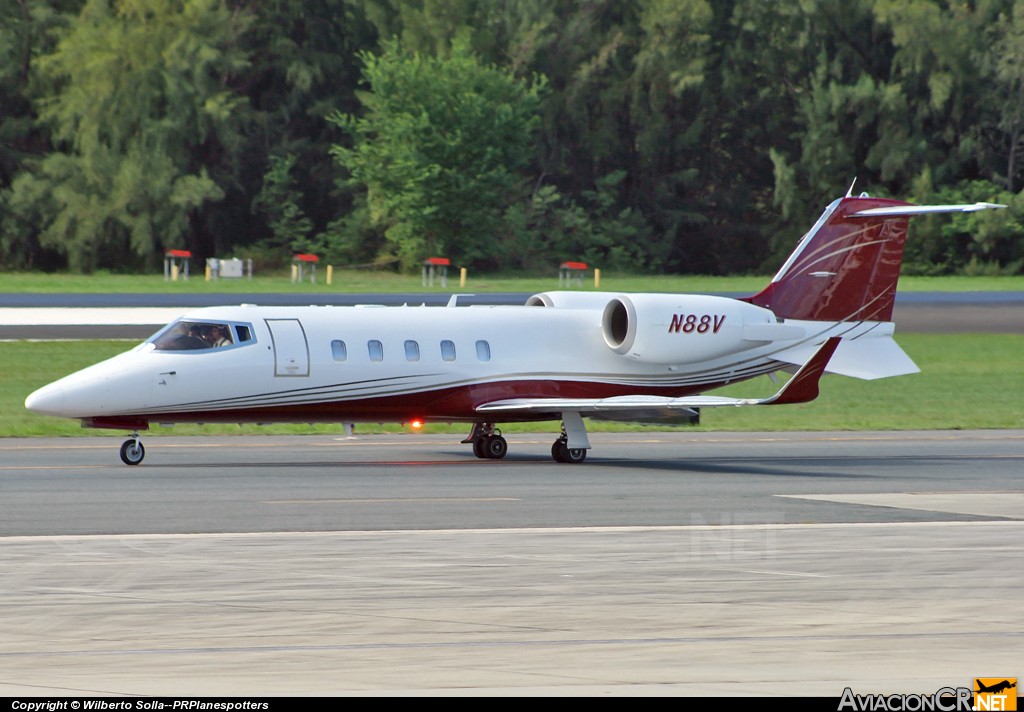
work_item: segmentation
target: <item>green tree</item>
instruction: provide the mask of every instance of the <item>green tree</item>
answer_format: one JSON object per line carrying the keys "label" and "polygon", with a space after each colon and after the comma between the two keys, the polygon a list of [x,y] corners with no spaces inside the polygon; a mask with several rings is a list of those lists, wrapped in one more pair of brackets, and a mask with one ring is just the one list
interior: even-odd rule
{"label": "green tree", "polygon": [[[652,270],[736,272],[774,264],[825,205],[857,178],[857,190],[919,200],[992,193],[1014,205],[1024,180],[1024,4],[1009,0],[802,0],[785,4],[746,0],[288,0],[8,0],[0,3],[0,268],[60,265],[66,258],[77,268],[142,266],[168,247],[188,247],[202,256],[277,244],[281,256],[303,238],[331,259],[360,263],[398,259],[410,265],[428,252],[443,251],[477,266],[503,265],[537,267],[563,257]],[[918,271],[1013,270],[1024,241],[1009,210],[957,227],[949,220],[916,232],[907,256]]]}
{"label": "green tree", "polygon": [[294,154],[284,157],[271,157],[270,168],[264,178],[263,188],[253,201],[253,208],[267,216],[272,235],[269,243],[275,247],[282,247],[293,253],[301,253],[315,251],[309,238],[313,226],[311,221],[305,214],[300,205],[300,194],[295,188],[295,183],[291,174],[296,160]]}
{"label": "green tree", "polygon": [[933,186],[930,170],[925,170],[914,182],[910,199],[919,203],[944,204],[967,204],[977,202],[992,202],[1007,205],[1008,209],[919,218],[911,221],[903,269],[910,274],[983,274],[992,275],[1020,273],[1024,267],[1024,252],[1020,249],[1024,238],[1024,194],[1012,193],[996,183],[984,180],[965,180],[953,185]]}
{"label": "green tree", "polygon": [[38,90],[37,59],[53,49],[52,30],[69,22],[70,13],[77,12],[84,0],[8,0],[0,3],[0,268],[50,267],[54,256],[41,250],[36,223],[15,213],[9,189],[16,175],[49,149],[48,133],[39,122],[33,106],[33,94]]}
{"label": "green tree", "polygon": [[664,0],[556,2],[545,12],[526,0],[515,4],[522,13],[509,23],[510,55],[519,63],[547,76],[554,90],[544,102],[540,173],[563,196],[577,206],[594,206],[585,196],[608,176],[623,174],[616,193],[616,213],[627,211],[639,220],[640,231],[631,239],[631,249],[638,248],[644,265],[667,270],[684,262],[691,266],[715,251],[715,235],[697,235],[695,228],[704,223],[698,164],[703,148],[699,96],[706,74],[710,46],[708,31],[712,17],[711,5],[701,0],[670,2]]}
{"label": "green tree", "polygon": [[[566,0],[512,0],[500,3],[465,0],[363,0],[381,35],[401,38],[404,48],[441,56],[453,36],[468,42],[478,56],[500,65],[519,78],[543,74],[551,84],[541,101],[542,126],[531,172],[541,177],[530,202],[521,204],[520,225],[578,223],[568,217],[573,213],[596,225],[598,204],[589,197],[608,176],[620,176],[614,192],[615,209],[601,215],[627,215],[637,232],[631,234],[625,252],[644,255],[641,264],[661,267],[715,253],[707,244],[718,236],[713,233],[694,235],[692,227],[702,221],[698,172],[694,165],[701,155],[702,133],[697,97],[704,78],[710,40],[711,5],[703,0],[598,0],[582,3]],[[552,240],[553,231],[532,236],[542,245]],[[529,248],[524,255],[540,252]]]}
{"label": "green tree", "polygon": [[982,163],[994,180],[998,180],[1011,192],[1018,190],[1024,181],[1024,68],[1024,4],[1017,2],[1000,12],[998,19],[986,28],[979,40],[984,43],[984,49],[978,52],[984,86],[988,88],[986,103],[992,109],[983,114],[978,125],[978,143]]}
{"label": "green tree", "polygon": [[513,206],[507,213],[506,233],[501,236],[505,265],[527,268],[536,272],[550,270],[562,261],[582,261],[601,268],[632,272],[643,271],[647,257],[643,245],[636,239],[650,230],[642,216],[628,208],[621,208],[621,184],[625,177],[625,171],[619,171],[599,180],[593,190],[583,191],[579,201],[560,195],[552,185],[539,186],[529,201]]}
{"label": "green tree", "polygon": [[[309,238],[319,246],[328,238],[315,236],[322,231],[337,232],[332,223],[345,222],[353,212],[353,192],[336,184],[341,172],[329,151],[341,132],[325,118],[339,109],[347,114],[360,108],[355,95],[362,70],[358,53],[377,47],[377,33],[365,17],[360,2],[352,0],[309,0],[299,3],[286,0],[263,0],[242,6],[250,13],[247,32],[239,40],[252,63],[233,85],[247,100],[249,119],[245,126],[245,143],[237,155],[230,175],[217,183],[226,186],[226,200],[203,207],[204,220],[210,232],[222,236],[226,246],[246,249],[255,242],[265,247],[273,243],[273,226],[268,223],[269,213],[253,209],[255,197],[266,187],[264,177],[274,172],[273,157],[290,156],[289,181],[297,195],[296,204],[311,223]],[[264,255],[270,262],[287,257],[286,249]]]}
{"label": "green tree", "polygon": [[[873,18],[870,0],[810,0],[772,5],[754,0],[738,0],[720,22],[717,70],[721,83],[712,99],[714,123],[719,127],[715,153],[724,157],[726,166],[737,169],[739,184],[729,181],[726,196],[746,192],[749,202],[757,206],[757,221],[774,229],[777,235],[775,251],[785,253],[826,203],[844,191],[856,177],[861,185],[877,185],[878,169],[869,165],[868,153],[875,141],[880,114],[892,100],[886,96],[886,81],[894,52],[888,31]],[[774,216],[781,210],[783,221]]]}
{"label": "green tree", "polygon": [[877,138],[866,159],[880,171],[882,180],[905,186],[927,166],[940,184],[952,184],[963,178],[975,177],[980,167],[977,126],[987,107],[980,59],[988,29],[998,18],[1000,2],[961,3],[926,0],[874,0],[873,11],[878,23],[891,30],[894,52],[886,89],[887,100],[878,121]]}
{"label": "green tree", "polygon": [[[50,126],[56,149],[14,179],[9,203],[21,217],[31,217],[41,228],[40,242],[66,254],[72,269],[89,270],[104,264],[122,264],[132,256],[152,264],[163,248],[188,246],[193,239],[198,211],[206,202],[220,200],[225,192],[210,175],[238,148],[244,102],[229,88],[231,77],[247,68],[248,59],[236,48],[246,20],[220,0],[89,0],[52,53],[37,61],[48,92],[38,101],[40,118]],[[45,196],[41,202],[33,202],[33,196]]]}
{"label": "green tree", "polygon": [[[928,192],[913,188],[927,173],[927,183],[942,186],[998,175],[991,139],[983,134],[998,125],[1012,156],[1017,119],[1008,99],[1016,89],[1005,64],[995,61],[991,49],[1006,53],[1008,35],[997,21],[1009,4],[1001,0],[962,4],[943,0],[812,0],[776,7],[750,0],[737,0],[731,23],[738,33],[727,75],[750,112],[769,129],[755,154],[767,151],[774,173],[774,202],[789,222],[774,246],[779,253],[788,250],[793,240],[828,200],[843,192],[852,180],[875,193],[907,197]],[[991,76],[1004,76],[1002,99],[998,99]],[[960,254],[950,264],[963,262]]]}
{"label": "green tree", "polygon": [[521,81],[492,66],[481,64],[464,44],[455,41],[449,58],[429,57],[404,51],[396,41],[388,41],[380,55],[364,54],[364,77],[370,91],[361,96],[366,112],[360,117],[338,113],[331,119],[350,133],[355,144],[350,148],[336,144],[331,151],[356,184],[365,188],[372,222],[384,230],[389,246],[407,268],[430,255],[446,255],[461,264],[483,264],[497,259],[502,250],[495,237],[500,232],[507,208],[523,196],[522,180],[516,171],[532,157],[532,134],[539,122],[537,111],[543,81]]}

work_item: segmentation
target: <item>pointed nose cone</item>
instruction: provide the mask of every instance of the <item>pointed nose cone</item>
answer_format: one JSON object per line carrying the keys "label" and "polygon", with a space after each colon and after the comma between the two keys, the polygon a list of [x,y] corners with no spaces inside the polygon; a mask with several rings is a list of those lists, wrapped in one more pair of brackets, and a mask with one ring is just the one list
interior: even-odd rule
{"label": "pointed nose cone", "polygon": [[39,389],[28,396],[25,401],[25,407],[32,412],[46,415],[59,416],[65,415],[65,392],[63,387],[51,384]]}

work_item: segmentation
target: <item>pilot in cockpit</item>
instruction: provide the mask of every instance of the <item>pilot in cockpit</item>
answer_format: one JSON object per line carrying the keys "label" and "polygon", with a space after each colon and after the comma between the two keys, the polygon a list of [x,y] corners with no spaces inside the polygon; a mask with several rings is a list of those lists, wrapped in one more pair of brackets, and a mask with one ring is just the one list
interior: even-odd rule
{"label": "pilot in cockpit", "polygon": [[210,332],[210,340],[213,347],[221,347],[230,345],[232,343],[229,334],[223,326],[219,325],[212,325]]}
{"label": "pilot in cockpit", "polygon": [[188,336],[192,339],[198,339],[205,342],[201,347],[196,341],[192,341],[196,348],[202,348],[209,345],[209,339],[207,335],[201,327],[197,325],[192,325],[188,331]]}

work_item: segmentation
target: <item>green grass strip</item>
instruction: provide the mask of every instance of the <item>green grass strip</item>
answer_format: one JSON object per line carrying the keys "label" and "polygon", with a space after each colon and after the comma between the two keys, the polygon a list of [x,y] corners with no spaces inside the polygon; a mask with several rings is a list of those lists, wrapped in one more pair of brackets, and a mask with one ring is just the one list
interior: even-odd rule
{"label": "green grass strip", "polygon": [[[224,279],[206,282],[201,272],[187,280],[165,281],[162,275],[122,275],[99,273],[90,275],[27,273],[0,273],[0,293],[158,293],[163,294],[314,293],[452,293],[539,292],[559,289],[558,272],[554,266],[548,274],[523,276],[491,275],[470,273],[465,287],[459,287],[458,270],[453,270],[444,287],[436,279],[433,287],[423,287],[421,275],[336,269],[330,286],[325,283],[325,269],[318,271],[316,284],[309,281],[293,284],[288,273],[280,271],[257,275],[254,279]],[[601,278],[599,290],[629,292],[715,293],[724,292],[756,293],[770,281],[770,275],[756,276],[716,277],[695,275],[632,275],[605,272]],[[999,277],[901,277],[900,291],[1024,291],[1024,275]],[[592,269],[582,284],[572,289],[595,290]]]}

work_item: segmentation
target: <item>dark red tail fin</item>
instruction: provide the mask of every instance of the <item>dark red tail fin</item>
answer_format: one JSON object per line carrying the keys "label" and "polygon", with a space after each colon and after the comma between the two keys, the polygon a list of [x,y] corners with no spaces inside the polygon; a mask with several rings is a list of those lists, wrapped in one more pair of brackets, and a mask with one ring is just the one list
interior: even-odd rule
{"label": "dark red tail fin", "polygon": [[769,285],[762,292],[747,299],[752,303],[772,310],[777,316],[793,319],[830,321],[890,321],[902,259],[908,221],[908,214],[872,215],[873,209],[915,207],[901,201],[862,197],[846,197],[833,202],[803,239]]}
{"label": "dark red tail fin", "polygon": [[796,249],[766,288],[745,301],[771,310],[779,317],[792,319],[830,321],[891,321],[898,279],[902,261],[909,217],[920,214],[979,211],[1007,206],[990,203],[977,203],[969,205],[935,205],[917,206],[901,201],[863,196],[845,197],[833,202],[799,243]]}

